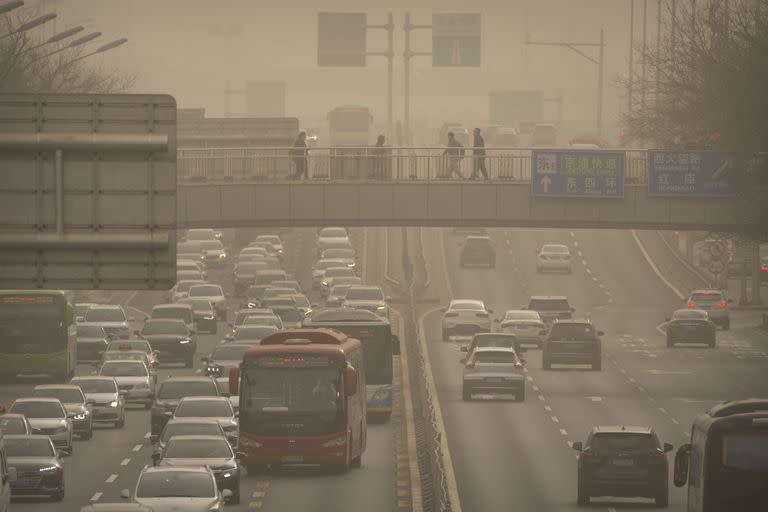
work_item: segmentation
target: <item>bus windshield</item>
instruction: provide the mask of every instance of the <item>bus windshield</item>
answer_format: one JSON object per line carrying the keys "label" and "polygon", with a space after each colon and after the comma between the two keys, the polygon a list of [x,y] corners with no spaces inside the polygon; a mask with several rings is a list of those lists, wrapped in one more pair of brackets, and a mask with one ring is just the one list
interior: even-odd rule
{"label": "bus windshield", "polygon": [[725,434],[722,441],[722,465],[727,468],[751,472],[763,472],[764,475],[768,470],[768,432],[765,431],[759,432],[742,431]]}
{"label": "bus windshield", "polygon": [[240,389],[241,399],[240,416],[241,428],[245,427],[245,431],[267,435],[285,435],[289,429],[292,435],[299,433],[306,435],[323,435],[343,429],[345,401],[342,394],[342,380],[340,368],[326,356],[299,356],[292,354],[263,356],[255,361],[257,367],[245,372],[244,386]]}

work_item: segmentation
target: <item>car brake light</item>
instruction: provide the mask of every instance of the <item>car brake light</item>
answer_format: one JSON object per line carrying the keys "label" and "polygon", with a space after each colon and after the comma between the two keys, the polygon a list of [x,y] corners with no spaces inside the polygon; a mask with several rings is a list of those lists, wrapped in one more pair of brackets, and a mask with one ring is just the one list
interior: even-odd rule
{"label": "car brake light", "polygon": [[762,271],[768,271],[768,265],[762,265],[761,268]]}
{"label": "car brake light", "polygon": [[582,451],[580,459],[583,461],[587,463],[592,463],[599,462],[600,458],[598,455],[592,452],[588,451]]}
{"label": "car brake light", "polygon": [[727,302],[724,300],[722,300],[715,305],[716,307],[721,309],[726,307],[727,306]]}
{"label": "car brake light", "polygon": [[472,361],[468,361],[464,366],[465,369],[474,369],[475,367],[475,363],[473,359]]}
{"label": "car brake light", "polygon": [[687,308],[694,308],[696,307],[696,303],[692,300],[689,299],[686,304]]}
{"label": "car brake light", "polygon": [[519,361],[517,361],[514,366],[516,367],[514,368],[522,368],[524,367],[522,363]]}

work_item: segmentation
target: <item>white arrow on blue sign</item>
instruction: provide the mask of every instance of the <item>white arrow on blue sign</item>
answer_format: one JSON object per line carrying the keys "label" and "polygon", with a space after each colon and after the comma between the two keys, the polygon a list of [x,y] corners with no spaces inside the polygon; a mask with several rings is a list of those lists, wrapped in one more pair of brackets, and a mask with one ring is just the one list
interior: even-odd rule
{"label": "white arrow on blue sign", "polygon": [[648,150],[648,195],[660,197],[677,197],[681,196],[704,197],[733,196],[740,191],[744,168],[738,154],[734,152],[722,151],[702,151]]}
{"label": "white arrow on blue sign", "polygon": [[624,194],[625,162],[625,153],[620,151],[611,151],[599,150],[595,151],[546,149],[548,150],[533,150],[531,161],[531,181],[532,195],[554,197],[575,197],[622,198]]}

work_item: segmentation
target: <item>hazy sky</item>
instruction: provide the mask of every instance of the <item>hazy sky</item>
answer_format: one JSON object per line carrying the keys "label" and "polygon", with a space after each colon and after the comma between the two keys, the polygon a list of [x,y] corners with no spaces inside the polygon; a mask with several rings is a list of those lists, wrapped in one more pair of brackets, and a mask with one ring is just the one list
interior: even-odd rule
{"label": "hazy sky", "polygon": [[[317,13],[321,11],[367,12],[369,24],[383,24],[389,11],[395,14],[395,118],[402,118],[404,12],[410,10],[414,24],[430,24],[432,12],[482,12],[482,64],[481,68],[434,69],[428,56],[412,59],[412,109],[415,122],[438,125],[445,120],[460,119],[478,123],[487,119],[489,89],[542,89],[549,97],[563,93],[565,119],[584,121],[586,132],[594,125],[597,66],[566,48],[524,46],[526,31],[534,40],[597,42],[601,26],[606,31],[606,91],[604,119],[610,136],[614,132],[619,109],[624,107],[623,92],[614,83],[619,74],[626,73],[629,44],[629,0],[490,0],[464,1],[394,0],[381,7],[375,2],[344,0],[327,1],[269,0],[37,0],[60,13],[57,29],[83,22],[104,33],[104,42],[126,36],[130,43],[92,61],[137,76],[135,92],[161,92],[173,94],[181,107],[205,107],[210,115],[223,114],[225,81],[230,80],[234,88],[243,88],[246,80],[285,80],[287,84],[286,113],[308,120],[319,119],[333,106],[356,103],[372,106],[376,122],[385,121],[386,67],[383,57],[369,57],[366,69],[317,68]],[[413,50],[431,51],[431,34],[428,29],[413,32]],[[371,30],[368,37],[369,51],[383,51],[387,43],[383,31]],[[245,111],[243,96],[232,96],[231,111]],[[649,1],[649,33],[655,25],[655,1]],[[555,104],[547,104],[544,114],[555,119]],[[584,51],[597,55],[597,48]]]}

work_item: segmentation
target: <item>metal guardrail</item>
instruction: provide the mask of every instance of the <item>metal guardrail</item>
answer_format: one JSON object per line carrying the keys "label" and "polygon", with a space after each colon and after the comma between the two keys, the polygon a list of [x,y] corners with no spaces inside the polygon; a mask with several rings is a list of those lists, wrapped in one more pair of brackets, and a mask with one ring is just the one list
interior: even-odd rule
{"label": "metal guardrail", "polygon": [[[454,181],[472,177],[476,166],[483,160],[491,181],[516,182],[530,183],[532,148],[485,148],[485,157],[476,156],[471,148],[465,148],[463,158],[447,152],[445,147],[334,147],[314,147],[308,149],[306,159],[309,181],[363,181],[376,183],[390,181]],[[229,181],[289,181],[296,173],[297,165],[302,165],[301,158],[296,157],[295,148],[251,148],[183,148],[178,150],[177,164],[179,180],[188,182]],[[626,183],[646,184],[646,152],[641,150],[627,150]],[[474,176],[481,181],[484,177],[478,171]]]}

